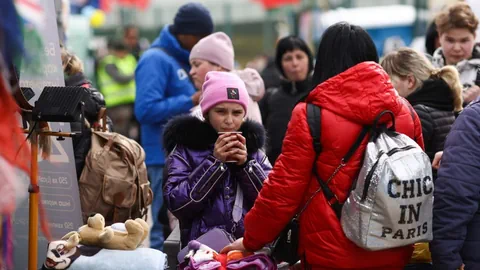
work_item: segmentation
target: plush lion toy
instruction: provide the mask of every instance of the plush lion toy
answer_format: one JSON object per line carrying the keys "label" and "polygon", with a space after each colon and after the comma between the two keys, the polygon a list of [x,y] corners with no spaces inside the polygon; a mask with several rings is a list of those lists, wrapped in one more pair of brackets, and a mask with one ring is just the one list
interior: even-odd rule
{"label": "plush lion toy", "polygon": [[71,232],[65,235],[61,240],[68,240],[73,235],[78,235],[81,244],[100,247],[108,249],[121,250],[134,250],[144,241],[148,234],[149,228],[148,224],[143,220],[138,218],[134,220],[128,220],[124,223],[116,223],[109,226],[105,227],[105,218],[100,214],[96,214],[88,218],[87,223],[88,224],[81,227],[76,231]]}

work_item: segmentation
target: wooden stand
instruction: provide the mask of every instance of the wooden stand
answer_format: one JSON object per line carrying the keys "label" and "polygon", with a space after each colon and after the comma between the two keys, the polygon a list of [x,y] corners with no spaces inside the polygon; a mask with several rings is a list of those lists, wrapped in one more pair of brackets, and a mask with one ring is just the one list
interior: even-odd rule
{"label": "wooden stand", "polygon": [[29,190],[29,232],[28,269],[31,270],[37,269],[38,253],[38,241],[37,243],[38,235],[38,205],[39,201],[38,194],[39,190],[38,185],[38,137],[34,136],[32,140],[31,147],[31,171],[30,180],[31,182]]}
{"label": "wooden stand", "polygon": [[[46,131],[39,131],[38,129],[31,139],[31,169],[29,193],[29,223],[28,254],[28,270],[36,270],[38,261],[38,236],[39,200],[39,194],[40,188],[38,184],[38,178],[39,174],[38,165],[38,136],[39,134],[47,136],[58,137],[71,137],[75,136],[75,133]],[[29,130],[24,130],[24,133],[29,133]]]}

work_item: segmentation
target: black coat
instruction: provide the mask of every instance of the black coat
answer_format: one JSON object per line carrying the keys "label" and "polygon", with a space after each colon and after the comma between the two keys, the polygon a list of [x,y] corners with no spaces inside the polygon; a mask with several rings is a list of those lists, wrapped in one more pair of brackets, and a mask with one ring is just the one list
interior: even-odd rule
{"label": "black coat", "polygon": [[264,97],[259,103],[263,123],[267,132],[267,141],[266,152],[270,162],[273,165],[281,152],[283,140],[285,136],[288,124],[290,120],[292,112],[296,104],[307,96],[311,89],[311,83],[310,78],[302,82],[298,82],[282,81],[280,87],[268,89]]}
{"label": "black coat", "polygon": [[425,146],[425,150],[427,154],[432,161],[436,152],[443,151],[446,138],[455,120],[454,105],[454,89],[453,91],[443,79],[429,79],[422,86],[406,98],[411,104],[417,113],[421,121],[422,127],[422,132]]}
{"label": "black coat", "polygon": [[281,75],[279,71],[277,69],[274,58],[270,58],[267,60],[267,64],[263,71],[261,72],[261,76],[263,80],[265,85],[265,89],[274,88],[278,88],[281,84]]}

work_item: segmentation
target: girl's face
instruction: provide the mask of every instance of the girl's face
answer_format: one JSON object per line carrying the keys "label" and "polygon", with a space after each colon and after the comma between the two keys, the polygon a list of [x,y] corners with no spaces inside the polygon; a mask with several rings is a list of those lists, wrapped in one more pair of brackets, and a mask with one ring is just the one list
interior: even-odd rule
{"label": "girl's face", "polygon": [[224,102],[218,104],[209,110],[207,116],[208,121],[217,132],[230,132],[239,130],[243,122],[245,116],[245,112],[244,108],[240,104],[228,102]]}
{"label": "girl's face", "polygon": [[287,52],[282,56],[281,64],[285,75],[287,80],[295,82],[303,81],[307,78],[309,65],[308,55],[303,51],[299,49],[295,49]]}
{"label": "girl's face", "polygon": [[222,69],[221,67],[210,62],[206,60],[198,59],[192,59],[190,62],[191,65],[190,74],[195,85],[196,89],[201,90],[202,88],[203,82],[204,84],[206,74],[211,71],[221,71]]}
{"label": "girl's face", "polygon": [[463,60],[471,58],[473,50],[475,43],[475,35],[471,33],[468,29],[462,28],[455,28],[440,34],[440,42],[447,65],[454,65]]}

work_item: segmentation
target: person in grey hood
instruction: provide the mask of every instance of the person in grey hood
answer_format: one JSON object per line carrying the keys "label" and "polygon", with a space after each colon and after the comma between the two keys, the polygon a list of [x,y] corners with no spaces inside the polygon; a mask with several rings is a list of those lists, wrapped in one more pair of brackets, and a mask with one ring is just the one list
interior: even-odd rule
{"label": "person in grey hood", "polygon": [[476,32],[478,25],[478,19],[468,4],[463,2],[459,2],[450,6],[437,16],[435,20],[439,34],[441,47],[436,50],[433,56],[432,62],[435,67],[440,68],[447,65],[452,65],[456,67],[460,75],[460,79],[463,86],[463,95],[464,103],[467,104],[480,96],[480,44],[475,44]]}
{"label": "person in grey hood", "polygon": [[308,95],[311,89],[311,75],[313,68],[313,63],[312,54],[306,43],[298,37],[294,36],[289,36],[279,40],[276,50],[275,63],[282,76],[280,87],[268,89],[265,95],[259,104],[263,123],[267,131],[268,138],[266,151],[270,162],[274,164],[281,152],[283,140],[289,123],[294,106],[301,100]]}

